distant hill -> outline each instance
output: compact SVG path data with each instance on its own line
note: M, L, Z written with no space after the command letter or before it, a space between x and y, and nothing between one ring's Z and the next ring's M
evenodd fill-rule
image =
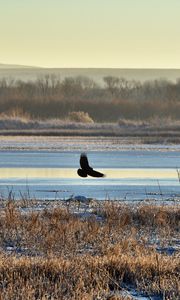
M147 80L166 79L175 82L180 76L180 69L132 69L110 68L49 68L25 66L21 65L4 64L0 63L0 80L3 78L12 78L16 80L21 80L25 81L34 80L47 74L51 74L56 75L62 80L66 77L70 77L83 76L88 77L92 79L99 84L103 84L103 77L108 76L122 77L128 80L137 80L143 82Z
M37 68L39 67L31 66L18 65L14 64L6 64L0 63L0 69L22 69L26 68L24 69L31 68L29 69L33 68Z

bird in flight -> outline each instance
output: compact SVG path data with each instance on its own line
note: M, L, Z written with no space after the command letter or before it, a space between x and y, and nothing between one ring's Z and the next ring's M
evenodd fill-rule
M77 172L80 177L87 177L88 175L94 177L102 177L106 176L104 174L94 170L93 168L89 166L89 164L87 156L85 153L82 153L80 157L80 163L81 169L78 169Z

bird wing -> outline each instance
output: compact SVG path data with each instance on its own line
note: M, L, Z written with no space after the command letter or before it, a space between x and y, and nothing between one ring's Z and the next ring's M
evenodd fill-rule
M105 177L105 175L104 174L94 170L92 168L90 169L89 169L87 174L90 176L95 177Z
M83 170L91 169L88 162L87 155L84 153L82 153L80 157L80 165Z
M83 171L84 171L88 174L87 175L94 177L102 177L106 176L104 174L97 171L93 170L93 168L89 166L89 164L87 156L85 153L82 153L80 157L80 165Z

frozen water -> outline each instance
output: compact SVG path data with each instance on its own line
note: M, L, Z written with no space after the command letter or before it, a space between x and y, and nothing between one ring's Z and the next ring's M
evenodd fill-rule
M145 150L145 149L134 150L130 149L121 151L104 151L88 151L88 156L90 164L97 170L103 170L106 174L106 178L97 179L87 178L83 179L77 176L76 170L79 166L79 161L80 151L41 151L30 151L20 150L12 151L2 150L0 153L0 196L5 197L12 191L11 195L16 198L24 196L46 199L61 199L68 198L72 195L75 196L79 195L99 199L119 199L129 201L138 201L146 199L148 200L155 199L163 201L178 201L180 198L180 185L178 177L177 170L180 166L180 152L174 149L174 151L154 149Z

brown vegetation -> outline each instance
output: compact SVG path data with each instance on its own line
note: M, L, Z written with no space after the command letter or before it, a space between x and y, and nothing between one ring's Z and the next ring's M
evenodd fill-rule
M176 144L180 143L180 120L162 119L153 119L149 121L139 121L120 119L118 123L93 123L86 114L82 114L78 112L78 118L81 122L76 121L73 122L68 120L64 121L58 119L40 120L34 120L23 117L14 117L0 116L0 135L3 136L56 136L87 137L111 137L118 138L118 143L124 144L125 143L147 144L158 143L169 144L171 143Z
M44 208L41 212L34 210L39 204L36 200L25 200L21 201L1 201L0 208L0 245L1 249L0 260L0 299L83 299L130 299L120 294L126 291L126 287L130 286L148 295L156 294L160 295L160 299L179 299L180 293L180 275L179 256L178 252L170 256L165 252L159 253L155 248L172 245L179 236L180 220L180 209L179 205L169 206L158 206L150 204L126 205L118 202L108 201L97 203L92 203L92 211L91 216L82 218L74 214L75 203L44 202Z
M46 75L33 82L27 82L10 80L4 79L0 81L0 114L4 114L10 116L19 111L33 119L44 119L55 118L66 119L69 113L82 111L87 114L96 122L117 122L119 118L134 120L148 120L154 118L170 118L173 120L179 119L180 111L180 82L173 83L168 81L162 80L148 81L143 83L135 81L129 81L123 78L109 77L104 77L104 86L100 86L87 77L65 78L62 82L59 78L53 75Z
M68 115L68 119L72 122L85 123L94 123L92 118L89 115L89 114L82 111L77 111L79 112L74 111L72 113L71 111Z

